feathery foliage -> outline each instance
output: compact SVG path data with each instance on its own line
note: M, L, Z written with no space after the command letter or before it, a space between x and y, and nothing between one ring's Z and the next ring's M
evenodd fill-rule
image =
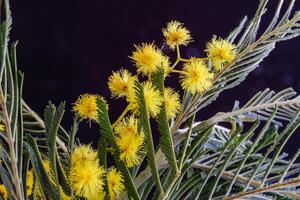
M100 94L81 95L75 105L76 112L70 132L61 125L66 103L62 103L57 107L50 102L46 107L43 118L33 111L22 98L22 91L24 75L17 68L16 43L9 44L9 31L12 23L8 0L0 1L3 17L0 27L0 182L1 186L0 199L5 199L7 194L9 199L53 199L57 200L82 199L161 199L165 200L194 199L214 200L247 199L271 200L276 199L300 199L300 164L298 160L300 150L290 157L283 151L300 125L300 98L291 87L276 93L268 88L256 94L242 106L236 101L231 111L214 113L207 119L199 122L197 117L203 108L211 104L222 92L238 85L266 58L279 42L295 38L300 35L300 11L293 12L295 0L289 1L288 7L283 11L284 0L280 0L271 20L264 29L260 25L267 10L268 0L260 0L257 11L251 20L245 17L237 27L224 39L214 36L207 46L205 58L182 58L180 51L181 46L191 45L192 34L183 24L177 21L169 22L163 32L165 44L177 54L174 63L155 43L145 43L138 45L130 58L137 69L136 75L122 69L110 76L108 85L113 97L126 100L127 106L114 123L110 121L108 104ZM81 122L85 120L99 126L99 138L97 151L86 145L82 145L77 137ZM168 87L166 79L173 78L173 73L178 73L183 92L183 97ZM159 132L158 144L153 136L155 132ZM76 184L73 184L71 176L76 176Z

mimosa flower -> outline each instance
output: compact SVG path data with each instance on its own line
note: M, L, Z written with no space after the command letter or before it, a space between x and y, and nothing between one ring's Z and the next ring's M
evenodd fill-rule
M168 23L167 22L167 27L162 29L164 37L165 37L167 45L172 49L175 49L176 45L185 45L185 46L192 41L192 38L190 34L190 31L183 26L183 24L177 21L172 21Z
M134 82L136 79L136 77L131 75L131 74L128 70L124 69L120 69L122 70L115 72L109 77L108 86L112 94L112 96L117 98L129 96L128 95L133 92L130 90L133 90Z
M125 188L124 184L124 180L122 174L114 168L112 168L108 173L107 179L108 185L108 187L110 199L114 200L114 199L120 195Z
M190 61L184 64L183 73L184 73L181 77L181 84L183 89L193 94L198 93L196 92L201 93L205 91L211 87L212 85L213 73L210 73L207 67L203 61L201 59L197 58L191 58Z
M220 71L225 63L230 63L235 57L237 53L236 52L236 46L226 40L220 39L222 38L217 39L215 35L212 40L205 46L207 46L205 51L207 52L207 55L209 59L212 59L214 67L216 71Z
M97 105L96 101L97 97L96 95L88 94L84 94L80 96L74 104L73 109L74 112L77 112L80 117L80 118L85 119L93 120L97 120L98 115L97 110Z

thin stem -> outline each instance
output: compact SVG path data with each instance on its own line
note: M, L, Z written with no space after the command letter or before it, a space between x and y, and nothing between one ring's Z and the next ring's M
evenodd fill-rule
M129 111L130 109L129 108L129 104L124 110L120 116L118 118L112 125L112 128L116 128L115 127L124 117Z
M191 60L188 59L180 58L180 61L185 62L189 62Z
M9 149L10 158L12 170L14 184L16 188L16 192L19 200L23 199L23 197L21 187L20 177L18 173L17 160L15 151L14 146L14 140L12 131L9 117L3 92L2 87L0 87L0 102L2 109L3 117L6 130L7 134L7 141Z
M180 53L179 46L177 43L176 47L177 59L181 60L180 59L181 57Z
M183 162L185 158L186 153L188 145L189 145L190 138L192 131L192 126L194 122L195 118L195 114L194 114L191 119L189 126L189 128L188 133L185 139L183 150L182 156L181 157L179 165L179 169L180 171L182 170Z
M178 70L173 69L172 72L175 73L182 74L186 74L186 72Z
M300 183L300 179L298 178L297 178L290 181L283 183L276 183L271 185L267 187L261 188L246 192L242 192L234 196L227 198L223 199L225 200L229 200L240 199L241 197L245 197L254 194L267 192L271 190L287 187L294 185L296 185Z
M173 188L173 187L180 176L180 173L176 173L176 174L171 183L166 191L164 196L163 199L166 200L168 199L171 192Z

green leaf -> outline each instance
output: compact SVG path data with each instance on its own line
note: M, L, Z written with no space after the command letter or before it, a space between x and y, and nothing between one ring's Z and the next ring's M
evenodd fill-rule
M146 142L146 146L148 162L149 166L150 166L153 177L155 179L156 185L162 196L164 195L164 191L162 186L161 183L157 167L157 164L155 158L155 153L152 135L149 118L149 113L145 102L144 91L143 87L137 80L135 83L135 91L136 97L139 103L140 115L140 123L145 134Z
M120 153L120 151L117 145L113 132L109 118L108 114L108 110L106 101L101 97L97 97L98 116L98 120L100 128L100 136L104 137L109 145L114 149L113 157L117 166L117 167L122 173L124 177L127 192L128 196L132 197L133 199L138 200L140 199L139 195L135 186L132 178L130 172L126 166L124 162L119 159Z
M176 157L174 149L174 146L170 129L166 112L165 102L162 103L161 109L158 115L157 114L156 120L161 137L160 138L160 143L159 143L163 153L164 153L171 169L176 173L179 173L179 169L178 169ZM164 70L160 67L159 71L152 76L152 81L154 85L160 92L163 97L164 95Z
M63 117L64 113L65 103L61 103L57 109L56 108L50 101L47 107L46 105L45 113L44 114L45 122L45 126L47 138L48 156L51 168L52 177L57 187L57 191L59 191L59 195L61 195L60 192L60 184L64 186L62 187L66 194L71 194L71 190L68 183L67 179L59 159L56 142L57 135L61 121Z
M57 191L57 187L52 183L50 178L47 173L43 165L43 161L36 142L31 135L26 135L27 143L25 143L25 147L26 149L32 164L37 183L39 184L39 187L41 191L43 198L46 199L52 198L53 199L60 199L59 191Z

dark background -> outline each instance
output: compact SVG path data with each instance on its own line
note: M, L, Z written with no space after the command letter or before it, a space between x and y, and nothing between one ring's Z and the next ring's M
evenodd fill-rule
M128 57L134 49L133 44L155 41L160 46L164 40L160 29L170 20L178 20L184 23L190 30L195 41L186 48L182 48L182 55L186 57L203 55L205 44L215 34L224 38L237 25L244 15L253 16L258 4L258 0L234 0L226 1L222 0L156 1L142 1L134 0L126 1L106 0L54 0L50 1L40 0L14 0L11 7L13 19L12 40L19 40L18 51L18 59L19 67L25 74L24 98L31 107L41 115L49 99L56 103L66 100L67 104L66 116L63 122L65 126L69 126L72 120L71 105L81 93L99 93L109 99L110 95L107 86L107 79L112 70L116 70L123 66L134 70ZM296 91L300 92L300 83L299 79L300 71L300 42L299 38L279 44L267 59L239 86L222 94L216 102L208 107L199 119L210 116L219 111L227 111L231 109L235 99L241 100L242 103L249 99L258 91L268 87L277 91L292 86ZM89 142L96 141L98 133L95 125L90 129L87 123L82 123L79 135L83 142ZM121 100L109 100L112 121L120 114L125 106ZM299 147L298 143L300 136L295 135L289 146L289 152L293 152ZM270 12L264 17L267 22L275 8L277 0L271 0L268 7ZM299 0L296 4L295 9L300 9Z

